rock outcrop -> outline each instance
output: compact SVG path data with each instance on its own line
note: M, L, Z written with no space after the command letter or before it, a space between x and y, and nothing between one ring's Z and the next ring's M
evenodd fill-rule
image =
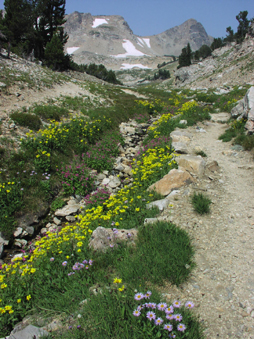
M247 131L247 134L253 134L254 132L254 87L251 87L247 92L245 96L242 100L238 101L238 104L233 108L231 112L231 116L234 118L241 119L246 119L247 121L245 127Z

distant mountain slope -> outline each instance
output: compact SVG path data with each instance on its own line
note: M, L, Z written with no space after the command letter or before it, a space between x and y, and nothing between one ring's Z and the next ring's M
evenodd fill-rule
M204 44L210 45L213 38L208 36L202 24L193 19L188 20L181 25L177 26L157 35L141 37L134 34L123 17L117 15L107 16L93 16L89 13L83 13L75 12L66 16L65 30L69 36L66 46L66 51L73 56L74 60L78 63L84 63L91 62L115 65L115 68L122 64L123 60L168 55L179 55L182 49L189 42L193 50L199 49Z

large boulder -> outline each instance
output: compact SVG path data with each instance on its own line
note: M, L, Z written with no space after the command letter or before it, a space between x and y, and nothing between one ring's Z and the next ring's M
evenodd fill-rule
M191 134L183 130L174 130L174 131L170 133L170 136L172 140L172 142L178 142L189 143L192 137Z
M181 169L172 169L170 172L157 182L149 187L148 190L150 191L154 190L158 193L164 196L166 196L174 190L181 188L181 187L189 184L194 181L194 179L190 174L190 173L185 170Z
M81 206L75 199L71 199L73 200L69 200L66 206L65 206L61 209L56 210L55 212L55 216L62 217L64 217L72 215L77 213Z
M175 153L182 154L188 154L189 152L188 148L186 143L182 142L177 142L173 141L172 144L172 148L173 148Z
M181 155L175 159L178 164L178 166L184 168L185 170L189 172L193 175L195 175L199 177L202 177L204 173L205 169L205 162L201 156L185 155Z
M246 128L248 134L253 134L254 132L254 86L252 86L247 92L244 98L238 102L238 104L233 108L231 112L231 116L238 119L243 119L241 118L247 119L246 125L245 126L245 130Z
M9 338L10 339L30 339L46 337L50 334L49 333L43 329L32 325L29 325L23 329L19 330L13 330L10 335Z
M106 252L108 249L118 245L119 242L126 242L130 245L134 245L137 238L138 233L137 229L114 229L106 228L99 226L93 232L89 242L89 247L96 251Z

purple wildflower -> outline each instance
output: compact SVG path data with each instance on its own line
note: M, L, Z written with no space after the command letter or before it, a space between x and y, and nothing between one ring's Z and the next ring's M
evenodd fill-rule
M164 329L168 330L169 332L172 331L173 327L171 324L165 324L164 327Z
M173 306L172 305L170 306L165 309L165 313L168 314L170 314L174 312Z
M176 300L176 301L173 302L173 306L176 308L180 308L181 304L181 302Z
M163 323L163 319L161 318L157 318L155 321L155 325L161 325Z
M51 257L50 260L52 263L54 261L54 257Z
M166 317L166 319L171 320L175 319L174 318L174 315L172 314L167 314Z
M144 297L145 296L141 293L136 293L134 297L134 299L140 301L138 300L142 300Z
M67 265L67 261L64 261L62 264L62 266L66 266Z
M148 312L147 312L146 316L151 322L151 320L155 320L156 318L156 314L154 312L150 311Z
M181 323L177 326L177 330L181 332L184 332L186 328L187 327L183 324Z
M133 313L133 315L137 317L140 316L141 312L138 310L134 310Z
M159 303L157 306L158 310L163 311L167 308L167 304L165 303Z
M181 321L182 319L182 315L180 314L176 314L175 313L174 318L176 321Z
M190 301L188 301L185 303L185 307L190 309L194 307L194 303Z
M147 291L145 295L145 298L148 299L149 299L152 293L151 291Z

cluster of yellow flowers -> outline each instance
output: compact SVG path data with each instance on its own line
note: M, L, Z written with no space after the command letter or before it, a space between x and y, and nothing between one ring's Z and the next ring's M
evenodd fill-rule
M158 138L160 136L160 132L157 131L158 127L163 123L167 123L172 117L173 115L170 113L166 114L164 114L148 128L148 131L153 132L153 136L154 138ZM193 101L189 101L183 104L181 108L180 108L176 111L175 115L183 114L189 111L193 108L199 105L197 103L194 99Z
M7 194L11 192L12 188L12 184L13 185L16 183L14 182L8 182L6 183L0 183L0 192L6 192Z
M161 108L166 106L166 103L160 100L161 99L156 99L152 102L147 101L149 100L136 100L135 102L139 105L144 107L148 109L148 111L154 111L156 113L159 106Z
M177 110L177 114L185 114L183 113L187 112L193 108L199 105L198 104L195 100L193 100L191 101L185 102L182 106L182 107Z
M39 149L37 150L38 154L37 153L36 158L38 158L45 155L45 156L50 157L50 153L46 152L48 151L43 151Z
M143 181L150 180L152 176L166 165L170 168L175 162L174 158L174 154L170 152L170 147L166 145L165 149L164 147L157 147L153 149L148 149L146 152L142 154L142 159L137 161L138 160L135 160L134 165L133 174L136 175L141 182Z
M89 142L97 134L102 131L104 124L111 124L111 120L104 117L102 119L98 119L90 121L83 118L77 118L71 119L69 123L59 122L52 120L50 125L46 129L41 129L35 133L32 131L26 134L27 140L34 141L39 137L40 141L38 142L47 149L57 149L62 148L68 139L71 134L80 135L80 142L87 143L86 138ZM38 158L41 154L37 154L36 157ZM45 152L48 157L50 153Z

